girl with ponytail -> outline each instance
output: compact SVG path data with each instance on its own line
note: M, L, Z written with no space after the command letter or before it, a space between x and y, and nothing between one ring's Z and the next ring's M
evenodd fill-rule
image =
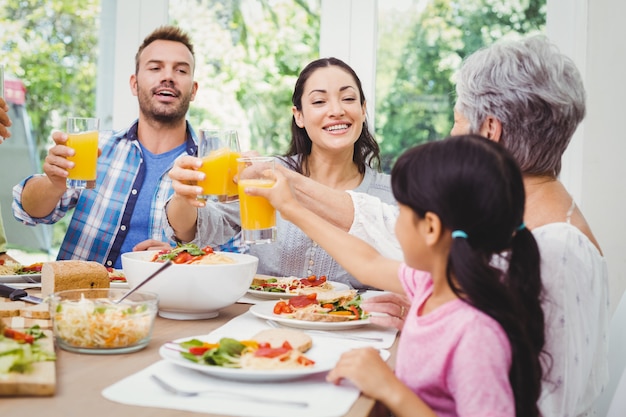
M277 184L271 189L247 188L246 193L267 197L285 219L297 225L362 283L408 296L411 302L399 340L395 374L371 347L346 352L326 379L335 383L348 378L365 394L385 404L394 416L505 416L530 417L539 416L537 401L540 395L542 372L539 358L544 344L544 320L540 302L542 290L539 269L539 253L535 240L523 223L525 197L522 176L516 162L502 146L479 136L466 135L428 143L408 150L397 161L391 173L392 188L400 209L396 227L396 234L404 255L404 262L384 258L374 248L316 216L296 201L285 177L277 173Z

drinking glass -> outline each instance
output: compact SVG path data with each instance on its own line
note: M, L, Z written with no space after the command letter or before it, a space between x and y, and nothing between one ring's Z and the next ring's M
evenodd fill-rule
M199 170L205 173L205 180L198 181L198 185L202 187L203 191L197 198L204 201L210 199L222 201L238 194L237 184L234 181L234 177L237 173L237 160L240 156L240 150L238 138L236 130L220 129L201 129L200 134L198 150L198 157L202 159L203 163Z
M276 241L276 212L274 208L265 197L245 195L244 189L250 186L262 188L269 188L273 186L275 182L274 171L275 159L272 157L244 157L238 159L238 183L240 211L243 241L247 244L255 244L270 243Z
M91 117L87 118L77 117L69 117L67 121L67 130L68 138L66 145L74 149L76 155L66 158L75 163L74 167L68 170L69 174L67 181L67 188L91 189L95 188L97 169L99 126L99 119Z

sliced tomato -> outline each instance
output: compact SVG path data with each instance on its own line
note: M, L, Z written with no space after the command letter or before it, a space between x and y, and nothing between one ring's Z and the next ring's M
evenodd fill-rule
M311 366L315 364L316 363L312 360L304 356L301 356L297 358L297 363L304 366Z
M306 307L306 306L317 303L317 293L310 293L312 294L300 295L293 297L289 300L289 304L291 307L298 308Z
M320 286L324 284L327 280L326 276L321 276L318 278L314 275L308 276L310 277L300 279L300 281L303 286L312 287Z
M5 337L10 338L20 343L25 343L32 344L35 340L33 336L26 333L9 328L6 328L3 333Z
M273 309L273 313L276 314L282 314L284 308L288 306L288 304L284 301L278 301L275 305Z
M179 254L173 259L173 263L178 264L183 264L188 263L194 259L192 255L185 251L184 251Z
M292 350L291 348L280 347L276 348L266 347L260 347L254 352L254 356L259 357L274 358L285 354Z
M22 266L20 269L21 272L41 272L42 268L43 262L37 262L39 263L34 263L30 265L26 266Z

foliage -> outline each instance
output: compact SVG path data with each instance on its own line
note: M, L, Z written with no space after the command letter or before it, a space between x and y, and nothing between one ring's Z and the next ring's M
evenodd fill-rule
M380 141L384 170L390 170L396 157L406 149L417 144L442 138L448 135L453 124L454 86L453 76L465 56L480 48L503 38L541 31L545 25L545 0L517 0L505 2L497 0L429 0L422 11L398 11L380 16L385 21L378 27L391 27L390 31L380 33L378 65L387 65L387 70L378 70L377 112L376 116L377 136ZM389 63L396 63L397 67L391 67ZM412 20L407 16L415 16Z
M190 110L189 119L195 127L234 127L238 129L243 149L253 149L265 154L284 153L290 140L291 106L291 93L300 69L317 56L319 47L319 0L170 0L170 15L173 22L189 32L195 42L197 67L195 75L200 87L195 102Z
M8 70L23 81L27 89L27 109L32 120L35 138L40 146L45 143L52 129L63 128L62 124L67 115L84 116L93 115L95 108L95 96L99 0L0 0L0 38L1 58Z

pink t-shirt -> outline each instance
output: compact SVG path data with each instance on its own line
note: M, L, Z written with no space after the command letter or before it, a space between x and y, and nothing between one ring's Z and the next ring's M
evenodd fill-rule
M506 334L500 325L492 318L459 299L446 303L426 315L418 316L417 311L432 293L432 281L429 273L415 270L403 264L399 270L399 277L408 296L412 301L399 341L396 364L396 375L441 417L453 416L472 417L515 417L515 407L513 394L508 378L511 361L511 348Z

